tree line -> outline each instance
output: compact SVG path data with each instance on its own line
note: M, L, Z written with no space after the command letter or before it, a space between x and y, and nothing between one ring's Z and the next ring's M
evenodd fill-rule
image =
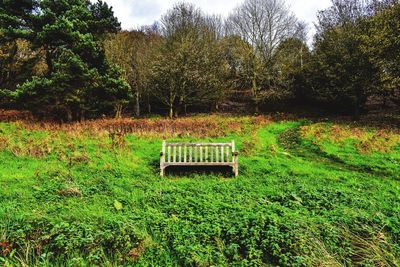
M26 0L20 1L0 0L0 107L27 109L40 118L49 118L68 121L99 117L103 115L120 117L124 112L139 116L155 113L163 113L172 118L191 112L212 112L221 110L222 105L237 111L234 101L248 103L243 111L257 113L279 106L284 107L298 105L327 108L335 112L353 114L356 118L365 111L367 103L373 101L382 105L400 106L400 3L396 0L352 0L348 1L332 0L332 7L318 13L317 31L311 48L307 43L307 25L295 17L284 0L247 0L233 10L227 18L206 14L193 5L184 2L177 4L152 25L129 31L122 31L120 25L111 8L101 0L93 4L88 0L55 1L51 0Z

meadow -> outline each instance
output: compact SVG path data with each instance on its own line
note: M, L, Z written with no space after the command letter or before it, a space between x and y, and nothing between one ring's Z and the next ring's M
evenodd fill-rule
M158 118L141 119L101 120L70 124L34 123L24 120L0 123L0 265L9 266L252 266L400 266L400 131L396 128L369 127L348 122L261 116L255 117L247 116L213 115L191 117L173 120ZM170 170L164 178L159 177L159 153L163 139L173 141L236 141L239 151L239 178L232 177L229 170Z

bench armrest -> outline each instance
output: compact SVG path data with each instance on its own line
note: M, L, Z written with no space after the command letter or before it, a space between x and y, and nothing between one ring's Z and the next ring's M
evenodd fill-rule
M164 156L164 152L162 151L160 151L160 157Z
M238 156L239 154L239 152L237 151L233 152L232 153L233 156Z

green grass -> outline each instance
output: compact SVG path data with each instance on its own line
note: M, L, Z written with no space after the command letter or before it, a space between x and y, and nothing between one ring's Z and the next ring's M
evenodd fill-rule
M152 134L147 136L144 132L127 134L116 145L105 131L49 129L32 128L22 123L0 123L0 265L51 266L113 266L126 265L149 266L341 266L399 266L400 260L400 135L393 132L365 128L354 133L352 126L296 121L259 122L245 117L228 119L241 125L241 130L215 133L209 128L211 138L205 134L181 137L170 135L170 140L223 141L236 140L240 152L240 177L233 178L223 172L170 173L166 178L159 178L158 162L162 139L167 133Z

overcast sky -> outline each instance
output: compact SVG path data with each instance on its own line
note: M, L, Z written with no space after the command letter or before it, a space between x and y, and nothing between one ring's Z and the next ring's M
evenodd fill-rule
M183 2L180 0L105 0L109 5L113 7L114 13L122 24L122 29L132 29L144 25L149 25L160 19L161 15L165 13L169 9L177 2ZM317 11L329 7L331 2L330 0L287 0L288 3L293 11L299 19L308 23L312 35L314 31L313 23L316 21L316 15ZM208 14L220 14L225 17L230 13L232 9L244 1L242 0L188 0L184 2L191 2Z

